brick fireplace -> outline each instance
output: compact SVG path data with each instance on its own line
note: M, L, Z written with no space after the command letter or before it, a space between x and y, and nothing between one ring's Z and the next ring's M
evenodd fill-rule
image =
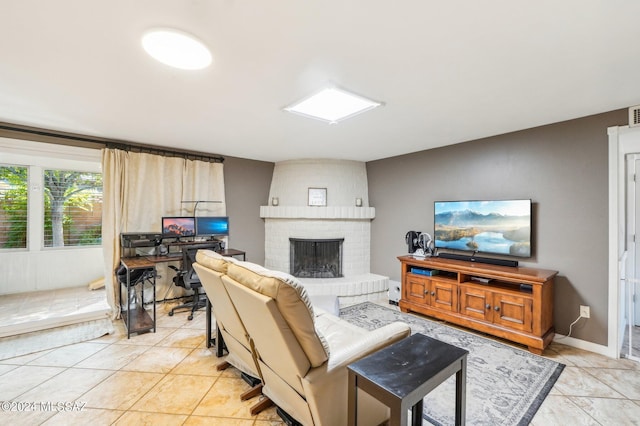
M341 304L354 303L369 300L376 300L387 297L388 277L370 273L370 234L371 222L375 216L375 209L368 204L368 188L365 163L343 160L293 160L276 163L271 184L269 199L272 205L261 206L260 213L265 222L265 267L292 274L292 240L340 241L342 277L329 277L327 264L317 269L321 272L299 277L310 295L337 295ZM309 206L309 188L327 188L326 206Z

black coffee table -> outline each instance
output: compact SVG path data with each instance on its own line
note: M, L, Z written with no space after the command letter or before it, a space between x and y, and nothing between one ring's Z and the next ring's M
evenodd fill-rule
M348 398L349 425L353 426L357 425L357 390L361 389L388 406L391 411L390 426L407 425L408 409L412 409L412 425L422 425L423 397L452 375L456 373L456 388L455 425L465 424L466 386L466 372L468 351L421 334L415 334L407 338L370 355L348 366L349 381Z

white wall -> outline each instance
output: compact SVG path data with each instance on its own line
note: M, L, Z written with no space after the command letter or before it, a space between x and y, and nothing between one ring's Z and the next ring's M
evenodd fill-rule
M580 322L572 331L572 337L600 346L608 344L608 258L607 221L613 218L608 215L608 158L607 128L628 121L628 110L624 109L564 122L367 163L370 200L376 208L376 219L372 222L371 255L372 272L399 280L401 269L396 256L406 251L405 234L409 228L427 232L433 229L433 201L449 200L531 198L534 202L534 256L521 261L521 265L559 271L554 288L554 324L557 334L567 334L571 323L578 317L580 304L591 306L591 318ZM611 268L617 270L617 259Z
M92 248L51 250L31 252L27 251L9 253L5 252L0 253L0 294L7 294L81 286L103 276L103 260L102 247Z
M355 198L361 198L364 207L369 206L367 173L365 163L347 160L323 159L308 159L304 160L292 160L279 162L275 164L270 190L269 203L273 197L279 198L279 206L307 206L308 200L308 187L327 188L327 206L355 206Z
M27 250L0 249L0 294L6 294L55 289L84 285L91 281L102 277L104 272L102 247L62 248L43 248L41 233L35 231L29 238ZM0 138L0 164L11 165L34 165L38 167L55 168L95 172L100 172L101 155L99 150L64 146L4 138ZM32 229L40 227L42 220L42 205L30 202L29 209L33 222Z

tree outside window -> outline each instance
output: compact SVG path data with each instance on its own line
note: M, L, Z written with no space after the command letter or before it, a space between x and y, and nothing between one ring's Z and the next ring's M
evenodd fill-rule
M58 170L43 170L44 192L44 247L53 247L95 245L101 245L102 176L98 173ZM7 232L0 232L0 248L26 248L27 232L28 175L26 167L1 166L0 171L0 183L5 184L6 189L0 192L2 203L1 213L7 220L0 216L0 224L9 228Z
M16 167L0 166L0 201L1 205L0 214L0 248L27 248L27 190L28 176L27 167Z

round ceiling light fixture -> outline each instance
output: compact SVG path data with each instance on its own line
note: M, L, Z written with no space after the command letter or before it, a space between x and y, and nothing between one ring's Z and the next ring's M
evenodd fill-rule
M206 45L194 37L188 34L178 30L166 28L159 28L146 31L142 38L142 45L145 51L156 60L170 66L181 69L190 70L196 70L205 68L211 64L212 60L212 56Z

